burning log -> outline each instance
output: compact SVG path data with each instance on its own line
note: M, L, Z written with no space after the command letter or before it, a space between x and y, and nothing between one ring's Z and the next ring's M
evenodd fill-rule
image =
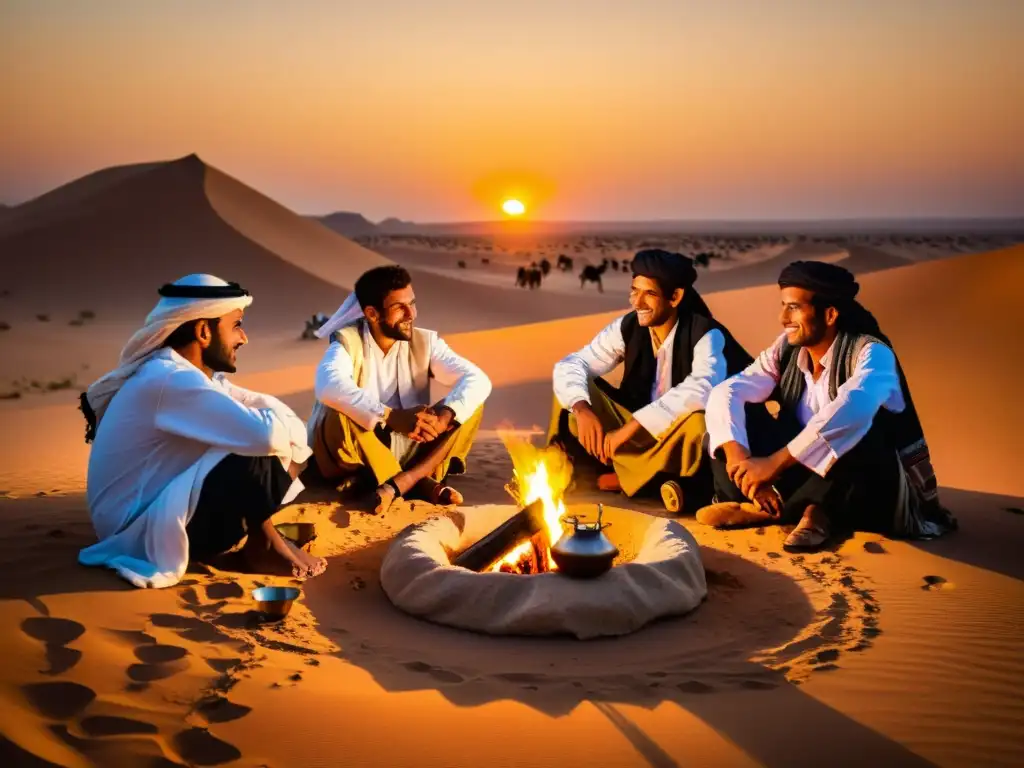
M541 532L533 536L530 540L530 546L521 554L516 562L501 562L497 570L503 573L523 575L535 575L548 572L547 539L545 533Z
M489 569L510 551L524 542L533 538L545 530L543 502L538 499L511 517L507 521L461 552L452 560L452 564L478 573Z

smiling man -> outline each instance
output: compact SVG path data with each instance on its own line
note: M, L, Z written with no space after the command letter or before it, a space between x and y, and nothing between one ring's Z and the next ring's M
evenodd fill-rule
M161 288L159 302L121 352L120 366L92 384L81 400L87 423L86 440L93 442L88 464L87 495L92 520L100 541L79 553L82 564L111 567L138 587L167 587L181 579L189 560L205 560L229 550L245 538L242 553L252 571L308 577L322 573L327 563L302 551L280 536L270 519L285 501L303 488L295 478L310 455L304 423L280 400L233 385L224 375L235 372L237 352L248 340L243 324L244 311L253 300L247 290L208 274L191 274Z
M785 542L788 547L799 549L819 547L837 526L910 537L933 537L955 527L955 519L938 504L937 485L923 431L892 346L871 314L855 300L859 287L852 274L840 266L824 262L800 261L788 265L780 274L782 334L750 366L714 389L707 404L707 420L718 504L698 512L698 518L711 524L780 521L799 522ZM763 404L772 399L781 407L775 419Z
M743 369L752 359L716 319L693 287L697 274L691 258L659 249L638 251L632 262L631 312L609 323L587 346L554 365L554 406L548 440L564 446L579 470L590 466L599 472L598 487L608 491L622 491L631 497L653 480L662 479L661 494L667 510L681 511L686 497L692 507L699 506L702 486L709 486L703 454L705 432L704 409L710 390L728 376ZM617 390L602 377L624 362L623 378Z
M355 476L367 469L377 483L376 513L385 512L396 498L412 493L435 504L462 504L462 494L445 482L448 476L466 472L466 459L482 417L483 404L491 392L491 381L478 367L456 354L436 332L415 327L417 308L411 276L403 267L390 265L371 269L358 279L353 291L335 314L315 334L331 340L314 376L316 401L309 425L309 438L319 475L332 480ZM430 401L430 379L452 389L435 404Z

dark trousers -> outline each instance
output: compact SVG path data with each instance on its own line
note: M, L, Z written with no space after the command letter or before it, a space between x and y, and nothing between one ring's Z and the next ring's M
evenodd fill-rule
M774 484L784 500L783 522L797 522L809 504L817 504L828 517L833 528L844 530L858 530L885 533L891 528L899 487L899 459L876 422L860 442L851 450L835 462L824 478L798 463L783 472ZM800 432L801 426L793 414L781 412L778 419L772 417L763 404L748 404L746 408L747 430L752 457L764 457L783 447ZM748 501L728 476L721 449L711 462L717 501Z
M189 541L191 559L200 560L226 552L236 545L252 530L260 528L278 509L292 482L291 477L278 458L268 456L254 457L229 454L205 477L195 511L186 528Z

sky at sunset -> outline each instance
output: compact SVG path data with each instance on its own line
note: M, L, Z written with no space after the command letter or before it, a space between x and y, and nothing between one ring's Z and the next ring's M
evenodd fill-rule
M535 219L788 218L1024 215L1024 3L1017 0L722 0L703 2L680 0L372 0L324 2L208 2L0 0L0 202L16 204L86 173L106 166L178 158L191 153L305 215L353 209L376 221L389 215L426 222L500 218L504 198L519 197Z

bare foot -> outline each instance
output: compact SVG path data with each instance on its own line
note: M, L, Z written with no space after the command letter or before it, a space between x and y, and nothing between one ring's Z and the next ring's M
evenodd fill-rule
M443 485L431 478L422 478L414 488L426 501L442 506L459 505L464 502L464 498L462 494L451 486Z
M251 532L242 551L248 565L255 572L271 574L289 574L297 578L309 578L322 574L327 568L326 560L309 554L281 536L268 519L259 530Z
M609 492L616 492L621 490L621 484L616 473L611 472L600 475L597 479L597 485L599 490Z
M383 514L387 512L394 501L396 497L395 490L388 484L382 484L375 490L377 503L374 509L374 514Z

